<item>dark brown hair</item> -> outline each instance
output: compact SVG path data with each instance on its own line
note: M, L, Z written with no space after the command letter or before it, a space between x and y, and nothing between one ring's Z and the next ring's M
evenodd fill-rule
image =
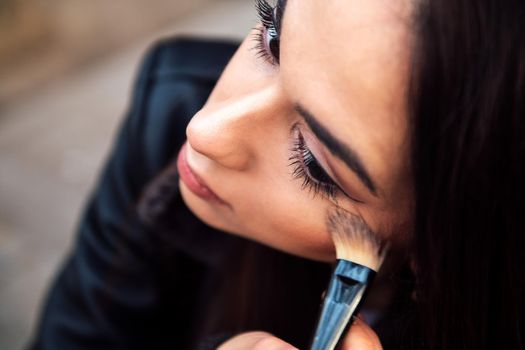
M429 0L421 3L415 17L417 44L414 53L414 69L411 100L412 112L412 161L414 177L415 207L413 250L417 269L418 299L426 332L427 346L432 349L482 349L497 348L516 349L523 348L525 279L525 223L523 216L525 187L525 2L510 0Z

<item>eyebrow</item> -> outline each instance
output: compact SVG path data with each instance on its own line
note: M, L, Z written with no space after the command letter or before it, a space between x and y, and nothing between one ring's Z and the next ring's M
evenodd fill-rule
M332 154L343 161L358 177L361 181L370 191L373 195L377 196L377 187L359 157L358 154L347 145L339 140L329 132L327 128L320 124L318 120L308 111L298 103L295 104L295 109L299 115L303 118L317 138L329 149Z

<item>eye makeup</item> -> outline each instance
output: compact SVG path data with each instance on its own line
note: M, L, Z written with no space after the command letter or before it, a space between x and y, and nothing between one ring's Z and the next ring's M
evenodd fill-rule
M289 166L293 168L292 173L293 178L302 180L301 188L307 190L315 196L319 194L336 203L338 194L342 194L347 197L352 201L358 203L363 203L363 202L351 196L336 183L322 166L308 146L298 123L292 127L293 143L291 150L291 155L289 158Z
M324 169L320 166L318 161L307 146L304 138L297 125L293 127L294 143L291 151L292 153L289 159L290 163L289 164L293 169L292 176L298 179L302 179L301 189L308 189L314 196L320 193L330 199L335 200L337 193L340 189L329 176Z

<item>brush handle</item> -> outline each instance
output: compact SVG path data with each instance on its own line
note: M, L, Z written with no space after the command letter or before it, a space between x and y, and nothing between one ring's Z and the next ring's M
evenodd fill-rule
M376 272L365 266L345 260L338 260L330 281L329 287L326 294L314 337L310 350L333 350L336 346L344 331L355 314L368 286L375 276Z

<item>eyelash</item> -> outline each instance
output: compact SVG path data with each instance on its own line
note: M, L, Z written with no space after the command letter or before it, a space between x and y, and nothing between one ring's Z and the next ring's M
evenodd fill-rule
M272 7L266 0L256 0L255 6L260 21L263 26L256 28L256 32L254 35L255 46L253 48L256 52L256 56L264 59L271 64L275 66L279 64L280 38L276 23L276 7Z
M292 154L289 159L289 166L293 167L292 177L299 179L302 179L301 189L308 189L314 196L320 193L328 198L335 201L338 191L342 191L334 182L320 165L312 153L307 146L301 133L297 129L297 135L292 150Z

